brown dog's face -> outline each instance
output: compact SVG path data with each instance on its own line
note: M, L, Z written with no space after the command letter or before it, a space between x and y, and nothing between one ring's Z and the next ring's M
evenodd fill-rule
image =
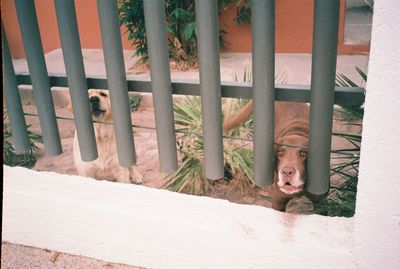
M276 183L279 190L288 195L295 194L301 192L305 183L306 177L306 170L307 150L303 148L284 146L277 146L275 150ZM290 142L285 144L291 144Z
M106 120L110 120L112 117L110 100L108 91L102 90L96 90L92 89L88 91L89 97L90 106L93 118L93 120L103 121Z

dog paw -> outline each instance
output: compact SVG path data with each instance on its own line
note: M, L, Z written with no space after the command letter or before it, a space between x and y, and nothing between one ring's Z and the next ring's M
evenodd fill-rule
M142 184L143 182L143 175L138 171L136 167L135 168L134 166L129 169L130 170L129 177L131 182L135 184Z

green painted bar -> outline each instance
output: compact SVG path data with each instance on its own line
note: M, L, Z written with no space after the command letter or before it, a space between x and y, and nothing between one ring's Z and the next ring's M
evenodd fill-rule
M195 0L197 32L197 43L199 60L200 80L200 88L204 145L204 151L205 173L207 178L213 180L224 178L224 161L223 150L222 127L221 96L219 52L218 13L217 1L213 0Z
M339 0L314 0L314 25L313 44L312 67L311 92L310 100L311 104L310 117L310 137L307 167L308 179L306 188L311 194L318 195L324 195L329 192L330 182L330 155L333 113L333 109L335 92L335 81L337 53L339 14Z
M132 131L131 126L131 118L129 100L124 62L120 29L117 7L117 2L108 0L98 0L97 2L99 15L103 50L105 62L108 88L110 92L110 96L117 147L118 157L120 165L127 167L136 163L136 157Z
M7 39L6 34L3 27L3 23L1 23L2 38L3 56L3 66L4 78L3 76L4 96L6 105L6 109L13 141L14 148L17 153L23 153L29 150L29 142L26 122L24 117L24 113L21 101L16 77L10 53Z
M81 49L74 2L73 0L55 0L56 15L60 34L63 55L67 76L76 128L81 156L82 161L92 161L98 158L98 155L96 143L88 94L88 89L84 67Z
M155 0L153 1L144 1L144 8L146 32L150 65L152 92L155 114L158 148L159 153L160 171L168 173L176 171L178 166L174 118L171 81L169 65L169 57L166 28L166 20L164 0Z
M252 35L253 91L253 98L254 140L253 144L254 152L254 180L256 185L261 186L270 185L273 183L274 165L274 139L275 105L275 9L275 0L252 0L251 4L252 18Z
M48 155L51 156L62 154L62 149L60 139L51 92L48 74L43 52L43 51L35 8L33 0L16 0L15 3L26 56L33 87L34 96L40 118L40 124L42 132L45 149Z

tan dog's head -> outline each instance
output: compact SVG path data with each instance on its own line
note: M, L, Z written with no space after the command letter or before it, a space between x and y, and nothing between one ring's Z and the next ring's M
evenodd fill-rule
M112 119L112 116L110 99L108 91L104 90L90 89L88 92L89 101L90 105L90 108L92 115L94 121L107 121ZM73 112L72 106L71 102L67 107L67 109L71 112Z
M108 91L104 90L98 90L92 89L88 92L89 95L89 99L93 120L102 121L112 120L111 106L110 99Z
M290 195L298 193L302 191L306 180L307 175L306 170L307 152L306 148L308 144L308 139L304 137L295 136L297 137L288 137L283 140L277 141L278 144L275 148L275 179L277 186L281 192ZM286 146L281 144L300 146L300 147Z

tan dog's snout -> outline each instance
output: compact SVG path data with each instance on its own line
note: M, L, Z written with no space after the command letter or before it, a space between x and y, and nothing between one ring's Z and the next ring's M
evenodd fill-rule
M104 111L101 109L100 102L100 98L97 96L93 96L89 98L89 100L91 108L92 114L97 117L101 115Z
M107 92L103 90L91 90L93 89L89 90L89 100L91 111L93 116L97 118L101 117L106 118L111 118L110 104L109 97Z

